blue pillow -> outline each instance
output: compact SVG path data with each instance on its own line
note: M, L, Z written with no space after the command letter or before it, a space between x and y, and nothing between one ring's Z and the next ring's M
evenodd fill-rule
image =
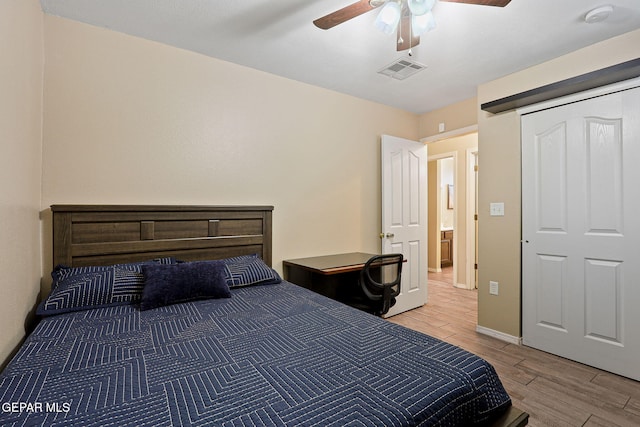
M220 261L196 261L169 265L145 265L142 269L145 281L140 307L141 310L147 310L172 304L202 299L227 298L232 297L225 279L225 272L224 263Z
M257 254L253 254L224 259L223 261L225 265L227 285L231 288L260 284L259 285L280 283L282 280L276 271L269 267Z
M52 273L53 282L49 296L38 306L36 314L44 316L94 308L123 305L139 302L141 298L144 284L142 269L143 265L152 265L175 264L175 259L170 257L141 262L106 266L68 267L60 265L55 268Z

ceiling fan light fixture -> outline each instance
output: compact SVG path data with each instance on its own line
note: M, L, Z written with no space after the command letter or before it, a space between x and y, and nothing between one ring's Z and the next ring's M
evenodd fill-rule
M429 31L433 30L436 26L436 22L434 16L432 12L429 12L423 15L412 15L412 30L414 37L418 37Z
M408 4L409 9L414 16L421 16L426 14L430 12L435 4L435 0L408 0L407 4Z
M400 4L394 1L388 1L382 8L380 12L377 16L374 25L381 31L386 34L392 34L396 29L398 25L401 15L401 8Z

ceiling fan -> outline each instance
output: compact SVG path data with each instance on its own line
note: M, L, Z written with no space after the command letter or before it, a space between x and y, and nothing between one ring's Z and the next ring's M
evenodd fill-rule
M437 0L361 0L315 20L313 22L317 27L326 30L379 7L385 5L376 19L376 26L384 32L390 34L397 28L397 51L402 51L417 46L420 41L420 35L436 26L431 13L431 9ZM512 0L441 0L451 2L500 7L505 7Z

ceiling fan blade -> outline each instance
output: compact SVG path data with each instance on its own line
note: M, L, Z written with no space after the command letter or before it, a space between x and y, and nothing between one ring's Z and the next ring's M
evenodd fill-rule
M397 51L403 51L412 48L416 46L420 43L420 36L414 36L411 27L411 18L410 14L404 14L401 19L398 29L397 34Z
M441 1L460 3L489 6L504 7L509 4L511 0L443 0Z
M357 2L315 20L313 22L317 27L325 30L333 27L365 13L378 7L385 2L381 2L366 0L361 0Z

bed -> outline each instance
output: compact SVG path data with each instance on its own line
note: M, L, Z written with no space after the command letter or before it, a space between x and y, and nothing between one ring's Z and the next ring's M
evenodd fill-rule
M54 282L52 294L37 308L43 318L0 376L0 425L167 426L411 426L418 425L461 426L521 426L527 424L527 415L513 407L491 364L455 346L354 309L282 280L271 266L272 206L154 206L52 205ZM200 288L194 283L207 282Z

